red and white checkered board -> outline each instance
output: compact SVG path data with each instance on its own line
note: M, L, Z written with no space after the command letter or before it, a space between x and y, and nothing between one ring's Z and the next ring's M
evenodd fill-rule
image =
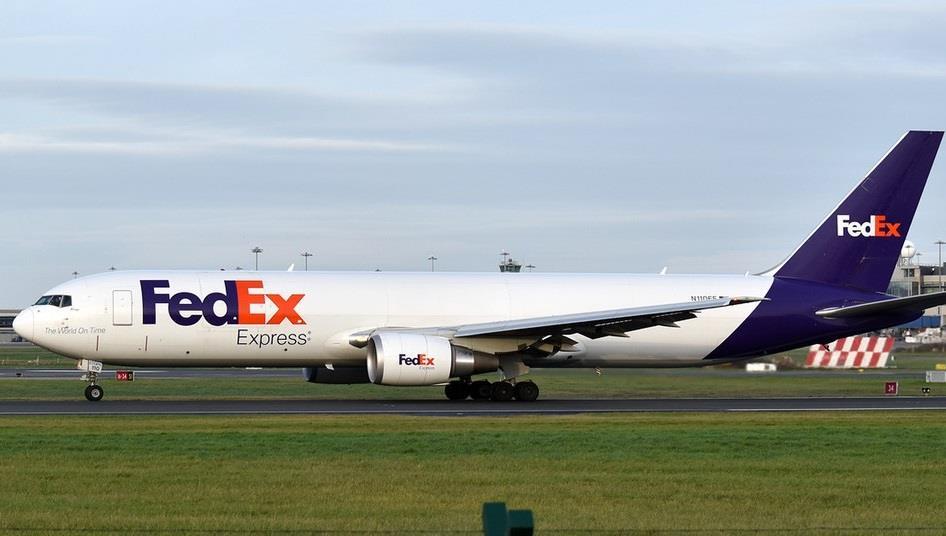
M894 341L891 337L847 337L828 344L829 351L823 345L814 345L810 347L805 366L812 368L884 368L888 360Z

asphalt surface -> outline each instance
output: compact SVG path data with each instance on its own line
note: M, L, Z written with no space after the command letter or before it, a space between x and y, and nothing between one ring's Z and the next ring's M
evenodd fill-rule
M684 399L540 400L532 403L514 402L414 400L236 400L130 401L126 400L90 402L84 400L66 401L0 401L0 415L209 415L264 414L393 414L439 416L470 416L557 415L587 413L696 412L879 411L946 410L946 397L901 397L832 398Z
M296 378L302 381L303 375L301 368L279 369L246 369L240 368L218 369L196 369L184 368L164 370L156 369L142 369L128 368L134 370L136 377L144 379L221 378L270 378L277 377ZM55 369L10 369L0 369L0 380L9 379L51 379L76 380L82 376L85 372L73 368ZM105 368L101 374L106 378L114 378L115 368Z
M685 376L689 375L733 377L743 377L749 374L764 376L775 374L781 377L792 376L808 377L817 376L876 376L891 380L898 379L925 378L925 370L908 369L842 370L833 369L829 370L817 369L783 370L776 373L748 373L740 369L710 369L694 368L692 369L622 369L628 373L643 376ZM220 378L302 378L302 368L275 369L271 368L254 369L236 368L200 369L189 368L163 369L144 369L128 368L135 371L136 377L145 379ZM19 379L50 379L77 380L84 372L71 368L0 368L0 380ZM115 368L108 367L101 373L104 378L114 378ZM561 372L574 373L576 369L562 369ZM544 373L552 369L540 369ZM604 374L611 373L605 369Z

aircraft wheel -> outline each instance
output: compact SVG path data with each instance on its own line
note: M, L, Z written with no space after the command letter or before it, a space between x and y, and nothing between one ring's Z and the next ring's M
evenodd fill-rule
M487 400L491 398L492 394L492 390L491 383L486 380L479 380L471 382L470 386L470 395L473 400Z
M104 391L101 386L93 384L86 387L84 392L85 396L88 401L94 402L98 401L102 399L104 395Z
M524 401L531 402L536 400L539 395L539 388L533 381L524 381L522 382L517 382L515 386L515 398L520 401Z
M514 396L515 390L512 384L506 381L499 381L501 382L496 382L491 385L491 400L503 402L512 400Z
M469 395L470 390L468 385L466 382L458 381L451 381L446 385L444 390L446 397L450 400L465 400Z

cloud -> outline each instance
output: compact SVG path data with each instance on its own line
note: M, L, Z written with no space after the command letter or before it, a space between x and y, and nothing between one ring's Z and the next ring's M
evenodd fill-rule
M18 45L35 46L71 46L97 42L100 39L87 35L63 34L35 34L29 35L0 37L0 46L14 46Z
M528 79L537 74L574 74L619 75L629 69L646 72L667 72L712 74L757 73L815 74L819 75L868 74L879 77L908 75L926 76L944 65L941 50L946 41L942 28L946 22L946 8L940 4L903 3L894 5L858 4L827 4L787 11L778 23L729 27L724 33L709 25L701 32L643 30L634 26L621 30L477 23L365 29L360 49L362 56L376 61L419 65L452 71L489 73ZM888 62L892 71L878 71L867 66L879 59ZM904 71L899 70L893 59L898 60Z
M166 156L257 150L268 152L371 152L382 153L463 151L462 145L403 133L412 113L420 114L420 104L411 100L325 95L306 89L244 85L221 85L71 78L56 79L0 78L0 99L43 103L50 108L48 124L41 124L28 130L0 132L0 153L64 153ZM63 109L86 123L83 127L74 126L67 115L63 122ZM424 109L434 110L438 103L424 103Z
M515 147L520 157L561 161L572 158L633 165L636 174L680 177L703 172L695 162L717 163L737 147L742 168L764 169L765 176L756 171L756 179L774 179L791 165L804 174L807 163L847 149L852 158L875 159L867 136L893 140L908 128L936 128L946 122L942 108L919 104L937 102L946 89L946 58L937 52L946 48L942 10L931 10L928 17L894 18L896 24L884 27L885 13L852 7L842 16L831 16L814 8L793 10L782 23L724 33L611 31L483 24L374 29L364 32L359 59L428 70L446 75L476 77L487 91L469 109L492 115L500 110L527 118L560 113L578 119L559 129L543 129L524 122L518 131L500 130L490 138L497 146ZM791 151L772 151L801 139L816 140L816 149L801 163ZM662 161L657 155L685 142L688 160ZM863 37L844 20L862 22L870 37ZM922 34L926 53L916 53L915 37Z
M208 35L162 9L162 26L129 12L115 29L93 8L82 12L91 23L40 27L51 36L62 29L101 35L104 43L69 54L41 46L69 40L37 36L0 43L15 60L0 80L0 164L11 185L5 193L13 229L2 295L29 297L45 288L34 270L64 271L47 282L115 266L230 266L253 261L247 250L258 242L275 266L298 260L300 248L316 250L322 268L424 269L430 253L439 256L438 268L494 270L501 247L545 270L655 272L668 263L672 272L762 270L781 260L906 128L943 128L945 9L938 4L842 4L615 5L604 14L543 5L542 13L516 7L482 8L487 24L458 22L454 8L420 9L424 26L406 26L380 13L349 15L307 7L292 10L293 25L262 24L274 11L250 7L238 26L212 8L194 8L219 22ZM946 218L933 202L946 196L946 176L936 167L917 221L941 229Z
M163 125L193 125L285 130L342 129L353 122L360 126L378 125L377 117L403 118L411 111L435 109L437 102L418 102L407 99L391 99L322 94L309 89L247 85L223 85L106 79L70 78L0 78L0 97L41 102L76 112L93 113L109 118L135 119Z
M431 152L462 151L460 147L443 144L429 144L394 141L320 138L311 137L245 136L223 133L189 133L174 136L164 141L121 140L105 141L58 139L46 136L10 133L0 133L0 153L70 153L163 156L175 156L250 150L305 152L333 151L342 152Z
M905 79L946 83L946 61L940 52L946 47L946 35L940 30L946 23L946 9L928 9L919 18L914 10L886 10L851 6L825 8L826 12L794 13L790 32L779 26L760 36L759 30L749 33L661 34L636 31L595 33L586 30L483 24L366 30L360 51L362 58L383 63L420 67L450 75L479 76L484 86L519 107L577 106L587 110L609 109L621 114L633 110L653 110L653 102L671 101L688 110L687 103L721 102L752 106L764 94L763 105L772 110L771 103L795 95L803 97L816 92L844 90L854 84L869 83L884 91L901 86Z

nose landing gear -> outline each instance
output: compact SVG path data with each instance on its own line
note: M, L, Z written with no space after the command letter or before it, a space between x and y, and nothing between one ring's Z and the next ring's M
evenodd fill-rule
M102 372L103 367L101 362L93 361L81 359L76 367L87 372L82 375L81 379L89 384L85 389L84 393L87 400L91 402L96 402L102 399L104 395L104 391L102 387L96 383L98 374Z
M94 402L101 400L104 396L104 392L101 386L93 383L86 387L84 393L87 400Z

